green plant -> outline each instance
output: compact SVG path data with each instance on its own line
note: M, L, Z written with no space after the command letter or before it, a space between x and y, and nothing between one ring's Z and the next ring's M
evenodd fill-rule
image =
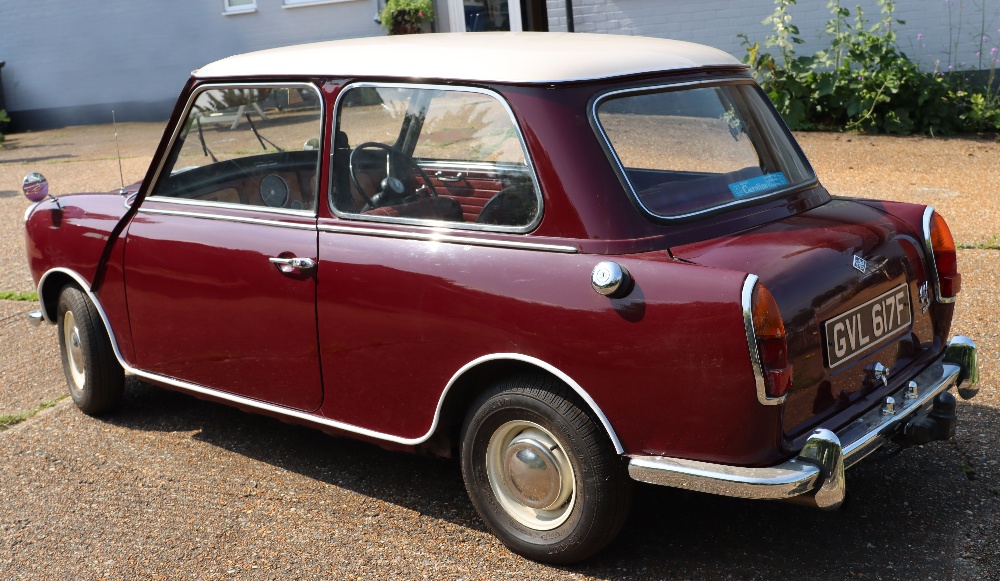
M11 120L7 113L5 109L0 109L0 123L9 123ZM3 143L5 139L4 133L0 132L0 147L3 147Z
M751 44L746 35L739 35L747 53L745 60L789 126L794 129L823 127L903 134L913 133L938 134L962 131L1000 131L1000 90L992 88L995 77L997 47L990 50L991 66L988 81L979 87L965 75L946 75L937 70L925 72L900 49L895 28L905 22L894 17L895 0L878 0L881 18L872 24L859 6L853 14L837 0L830 0L827 5L832 16L824 29L829 38L829 47L810 56L796 56L795 45L803 43L789 13L796 0L775 0L776 10L762 23L771 25L773 31L765 39L763 49L759 43Z
M3 431L34 416L41 411L55 406L58 402L68 397L64 395L55 400L42 402L38 407L32 410L15 414L10 414L0 415L0 431Z
M38 301L37 293L33 292L2 291L1 291L0 292L0 300L25 301Z
M389 0L379 15L379 22L385 28L389 35L418 33L422 32L421 25L424 21L434 19L434 9L432 0Z
M961 249L995 250L1000 250L1000 235L995 234L985 241L982 241L970 244L966 243L960 244L957 247Z

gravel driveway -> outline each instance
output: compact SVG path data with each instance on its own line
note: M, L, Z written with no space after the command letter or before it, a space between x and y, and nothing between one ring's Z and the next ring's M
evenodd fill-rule
M1000 311L1000 144L997 140L901 138L813 133L797 135L825 185L834 193L932 203L948 220L959 243L963 285L953 332L971 335L980 346L983 387L978 399L960 403L957 439L868 460L849 472L849 503L832 514L785 504L736 500L638 485L636 507L617 542L596 557L574 568L539 565L512 554L484 530L466 496L457 463L391 452L140 384L131 377L121 411L101 420L83 416L66 398L53 327L30 328L23 317L37 303L0 300L0 415L39 413L0 433L0 579L186 578L283 579L1000 579L1000 467L998 463ZM112 128L106 125L11 135L0 154L0 291L33 291L24 260L22 215L27 203L16 191L25 172L43 171L55 193L116 188L119 180ZM163 128L157 124L120 124L125 182L141 180Z

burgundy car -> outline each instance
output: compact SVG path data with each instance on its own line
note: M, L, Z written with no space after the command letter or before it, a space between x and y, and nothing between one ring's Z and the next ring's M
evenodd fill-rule
M415 35L294 46L226 58L194 72L184 89L143 182L111 192L51 197L40 174L25 178L27 254L42 306L30 319L56 324L71 398L85 414L107 413L121 401L126 372L155 385L386 446L458 456L471 501L489 528L512 549L533 559L564 564L592 555L613 539L628 515L633 480L749 499L793 500L833 509L845 498L845 470L887 442L907 446L953 437L956 421L953 388L965 399L976 395L978 375L974 341L948 336L960 283L954 242L945 221L931 206L831 197L745 65L719 50L682 42L619 36L515 33Z

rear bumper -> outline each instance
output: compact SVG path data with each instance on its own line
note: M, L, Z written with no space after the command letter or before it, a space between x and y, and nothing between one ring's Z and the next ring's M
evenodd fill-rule
M902 434L910 422L926 415L938 395L955 386L963 399L970 399L978 393L978 366L975 342L964 336L957 336L949 344L945 353L903 387L890 395L893 404L873 409L836 433L827 429L817 429L795 458L773 467L748 468L666 457L633 455L629 457L629 475L635 480L660 485L741 498L785 500L798 499L822 508L834 509L843 502L846 489L844 471L876 450L891 439Z

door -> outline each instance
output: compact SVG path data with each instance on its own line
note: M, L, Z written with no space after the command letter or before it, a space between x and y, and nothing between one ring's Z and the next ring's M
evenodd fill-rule
M314 87L293 85L252 87L214 86L196 93L158 182L151 188L126 232L125 275L129 314L138 367L144 371L238 395L303 410L317 410L322 402L315 309L317 259L316 200L321 120L320 98Z
M517 247L541 218L541 195L513 115L498 94L483 88L356 82L343 89L336 123L340 145L334 156L334 207L339 217L320 219L319 250L322 272L317 291L317 307L326 397L323 410L328 417L365 429L415 439L428 433L445 382L462 366L481 355L511 349L508 331L497 330L537 307L517 300L498 300L488 281L512 281L500 294L515 294L526 287L523 262L533 262L536 274L548 263ZM439 242L437 236L479 239L504 233L517 237L509 249Z

